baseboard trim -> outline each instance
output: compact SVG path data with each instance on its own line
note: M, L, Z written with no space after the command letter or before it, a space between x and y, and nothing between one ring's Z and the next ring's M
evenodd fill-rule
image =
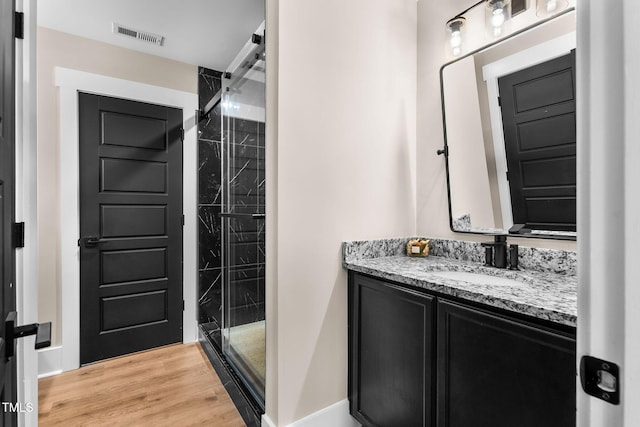
M263 413L261 420L261 427L276 427L275 423L273 423L269 417L264 414Z
M37 351L38 357L38 379L43 378L59 374L63 372L62 365L62 346L52 347L40 350Z
M288 427L324 427L328 426L337 427L360 427L360 424L350 415L349 408L349 403L347 399L345 399L322 409L299 420L289 425Z

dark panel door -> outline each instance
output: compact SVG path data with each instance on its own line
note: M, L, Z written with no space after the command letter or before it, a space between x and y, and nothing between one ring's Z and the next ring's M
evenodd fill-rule
M572 53L503 77L498 80L500 93L514 224L525 224L527 228L538 229L576 231L576 113L575 90L575 55Z
M15 310L15 296L13 284L15 280L15 251L12 239L12 228L15 216L14 211L15 189L14 179L15 145L15 84L14 69L15 65L14 36L14 15L15 5L13 0L2 0L0 7L0 39L1 77L0 88L2 92L0 106L0 278L1 282L0 293L0 376L0 402L16 402L16 380L15 357L8 359L5 356L7 348L5 321L8 314ZM1 426L17 425L16 411L3 410L0 419Z
M82 93L79 97L80 113L80 188L81 324L81 364L182 341L182 289L182 111L178 109Z
M575 339L550 331L531 326L499 316L453 303L438 301L438 362L437 367L438 399L438 427L539 427L543 426L566 427L576 427L576 377L575 362L576 356Z
M351 273L349 288L349 388L350 412L359 422L366 426L394 427L431 426L433 419L432 401L435 382L434 373L434 298L377 280Z

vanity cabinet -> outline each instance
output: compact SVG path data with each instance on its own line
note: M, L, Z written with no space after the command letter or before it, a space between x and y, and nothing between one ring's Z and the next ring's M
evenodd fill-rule
M351 413L363 426L492 427L538 427L542 426L575 427L576 376L575 371L575 334L565 328L526 320L498 309L458 301L355 273L349 272L349 396Z
M350 275L349 294L349 386L350 413L364 426L432 426L435 419L434 405L435 399L434 353L435 347L435 297L360 275Z
M495 427L538 427L542 426L575 427L576 376L575 371L576 356L575 339L564 334L491 312L440 299L437 306L437 427L450 427L488 426Z

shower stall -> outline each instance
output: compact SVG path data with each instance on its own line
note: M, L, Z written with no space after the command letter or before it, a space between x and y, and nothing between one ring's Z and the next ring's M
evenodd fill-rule
M238 384L260 409L264 410L265 370L265 81L263 26L251 38L226 71L222 73L200 68L200 95L201 103L199 131L199 243L200 270L199 321L201 334L224 361Z

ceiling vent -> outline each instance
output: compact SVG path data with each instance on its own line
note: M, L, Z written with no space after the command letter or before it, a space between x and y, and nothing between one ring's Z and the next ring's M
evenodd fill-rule
M114 34L118 34L124 36L137 39L145 42L154 44L162 47L164 41L164 37L159 35L147 32L139 31L131 28L125 27L121 25L114 22L112 28Z

